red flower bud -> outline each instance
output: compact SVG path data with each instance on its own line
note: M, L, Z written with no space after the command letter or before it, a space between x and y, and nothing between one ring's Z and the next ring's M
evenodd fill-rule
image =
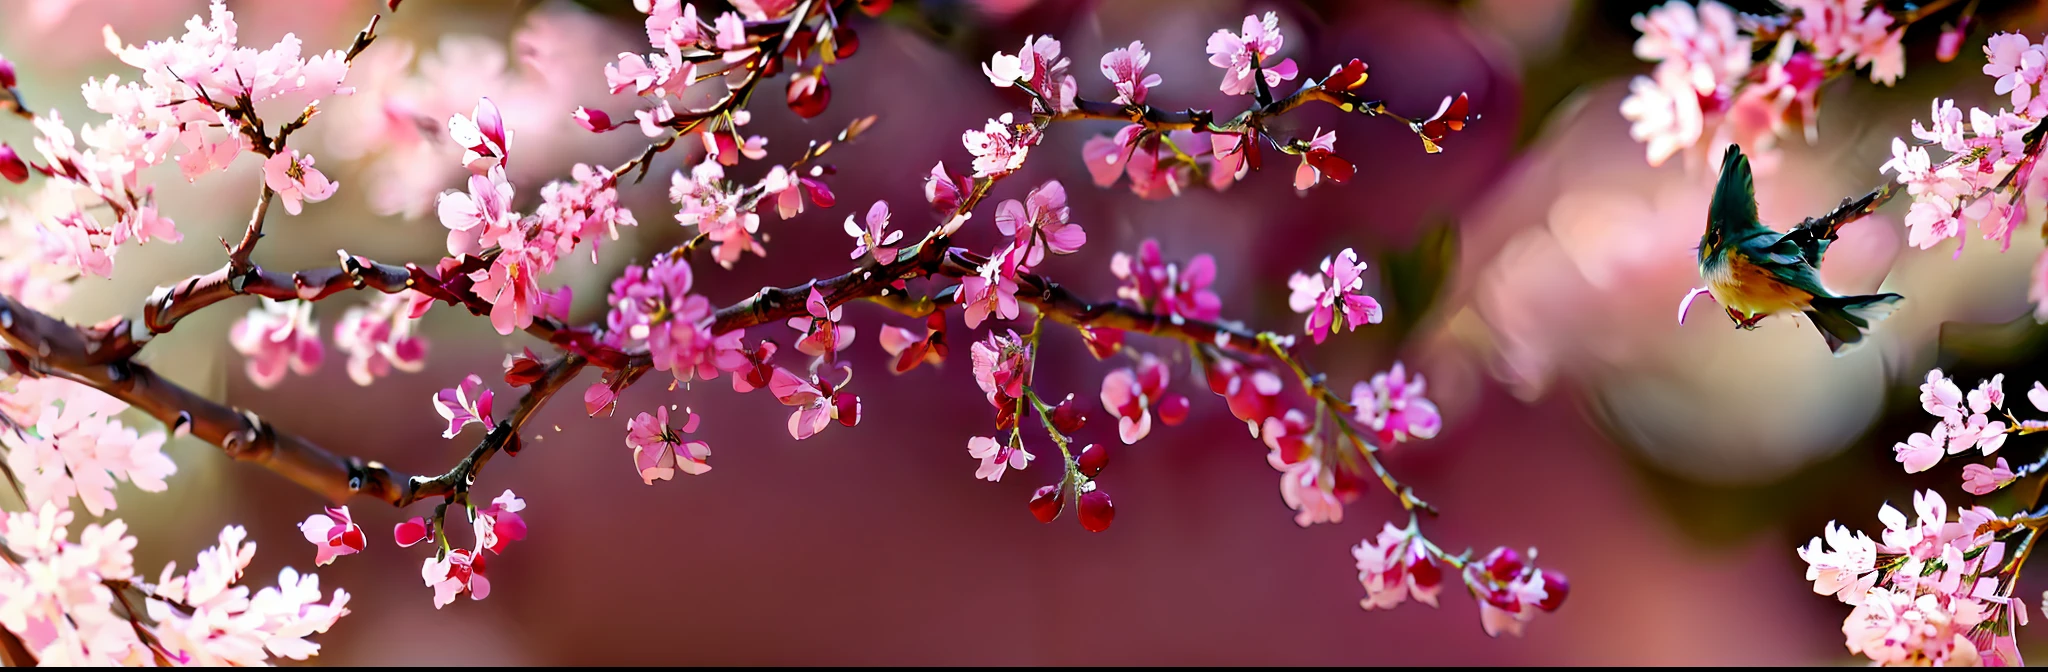
M1096 444L1090 444L1083 449L1077 460L1077 468L1084 475L1094 479L1107 466L1109 459L1106 448Z
M1168 394L1163 398L1158 410L1160 421L1169 426L1177 426L1186 420L1190 411L1190 402L1186 397L1176 394Z
M1062 511L1064 506L1064 493L1061 484L1054 484L1041 487L1035 491L1028 504L1031 514L1043 523L1052 523Z
M1080 499L1079 519L1083 527L1092 532L1102 532L1109 528L1115 516L1114 506L1109 497L1100 489L1083 494Z
M1125 333L1123 330L1111 328L1083 328L1082 333L1085 343L1091 354L1099 360L1105 359L1118 353L1123 345Z
M1318 148L1309 150L1305 158L1307 162L1321 172L1323 176L1339 183L1347 182L1355 172L1354 166L1348 161L1327 150Z
M1085 414L1079 409L1079 405L1071 394L1056 406L1050 421L1061 434L1071 435L1079 430L1085 425L1086 419Z
M572 115L579 126L594 133L602 133L612 130L614 125L606 112L599 110L590 109L579 106Z
M857 395L842 392L834 396L835 411L840 423L849 427L856 426L860 419L861 407Z
M1537 604L1544 612L1553 612L1560 607L1569 594L1570 586L1566 576L1559 572L1544 570L1539 570L1537 574L1543 578L1547 596Z
M13 183L19 184L24 182L29 178L28 166L23 162L12 148L4 143L0 143L0 176Z
M814 118L825 110L830 100L830 87L821 67L817 67L808 72L795 75L791 78L787 90L787 104L792 111L804 118Z
M891 7L893 0L859 0L859 6L862 12L871 17L879 16Z
M857 33L849 27L841 26L833 31L832 39L835 48L834 55L836 59L845 59L850 57L858 51L859 45L859 39Z
M1497 581L1504 582L1509 581L1521 573L1524 568L1523 561L1517 552L1512 549L1504 547L1497 547L1482 560L1482 568L1493 578Z
M16 72L12 63L3 56L0 56L0 89L11 89L17 86Z

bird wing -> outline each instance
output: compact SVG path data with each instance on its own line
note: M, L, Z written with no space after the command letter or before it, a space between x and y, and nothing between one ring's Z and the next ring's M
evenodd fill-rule
M1818 257L1832 239L1808 238L1801 234L1801 228L1773 238L1769 235L1760 235L1745 241L1742 245L1756 264L1787 285L1818 297L1834 296L1823 285L1816 268Z
M1731 145L1725 151L1720 175L1709 210L1709 226L1728 232L1733 236L1763 227L1758 216L1753 175L1750 164L1739 145Z

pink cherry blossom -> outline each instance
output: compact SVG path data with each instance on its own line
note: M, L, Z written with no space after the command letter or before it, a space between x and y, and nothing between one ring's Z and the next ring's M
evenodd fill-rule
M890 264L896 260L899 251L893 246L905 236L902 231L887 231L890 215L887 202L877 201L866 214L864 226L856 223L851 214L844 222L844 231L856 240L856 246L849 258L857 259L864 254L872 253L877 263Z
M394 369L417 374L424 366L429 343L415 332L419 319L410 312L416 307L423 311L430 304L417 301L425 295L409 291L404 293L380 295L368 304L350 307L336 324L333 334L334 345L349 357L345 369L357 385L367 386Z
M690 475L700 475L712 469L705 460L711 454L707 443L699 440L684 440L680 434L694 433L700 418L694 413L688 413L688 418L679 430L669 426L667 406L657 407L657 414L652 416L643 411L629 422L626 443L633 451L634 462L644 482L650 485L657 480L670 480L678 470Z
M1014 259L1019 256L1012 249L990 260L977 274L962 278L959 300L965 307L964 316L968 329L976 328L991 315L1003 320L1014 320L1019 313L1019 306L1016 296L1018 286L1012 274L1004 270L1006 266L1013 267Z
M1442 420L1435 405L1423 396L1426 392L1425 381L1420 374L1408 379L1402 363L1396 362L1389 371L1375 374L1369 382L1360 382L1354 386L1350 400L1355 410L1355 421L1373 432L1382 448L1413 439L1431 439L1441 430Z
M506 128L498 108L488 97L479 98L471 116L452 115L448 122L449 137L459 146L465 150L461 163L474 174L481 175L502 166L508 157L510 133Z
M1386 609L1399 605L1411 596L1417 601L1435 607L1442 587L1443 570L1432 557L1425 542L1413 525L1404 530L1387 522L1375 540L1361 542L1352 549L1361 582L1367 594L1359 603L1365 610Z
M974 342L970 347L975 379L990 404L1000 412L1014 413L1017 406L1024 397L1025 388L1029 386L1034 354L1032 347L1012 329L1003 334L991 332L982 340Z
M1946 454L1949 441L1949 424L1938 424L1931 433L1914 433L1904 442L1897 443L1894 448L1896 460L1901 463L1907 473L1917 473L1931 468Z
M447 248L452 255L477 254L487 247L500 245L508 235L515 235L518 229L518 215L511 210L515 188L507 181L503 169L492 169L481 175L471 175L467 181L468 192L447 191L438 197L438 218L449 231Z
M1269 464L1283 474L1280 489L1283 501L1291 509L1296 511L1295 522L1303 528L1317 523L1341 523L1343 516L1343 503L1335 493L1335 476L1317 457L1309 457L1291 462L1287 461L1280 450L1273 450L1268 454Z
M994 438L977 436L970 439L968 449L971 457L983 460L976 473L976 478L998 483L1007 469L1024 470L1035 457L1019 445L998 443Z
M1146 310L1191 319L1213 321L1221 316L1221 300L1212 288L1216 275L1214 258L1208 254L1199 254L1188 261L1185 267L1163 261L1158 243L1154 238L1142 242L1136 255L1119 252L1112 257L1111 271L1120 281L1117 297L1134 302Z
M280 571L277 584L251 593L248 586L238 585L255 555L255 544L246 541L246 530L232 525L220 531L219 544L201 552L192 570L179 575L175 563L166 566L145 605L157 648L166 657L192 665L258 665L269 655L303 661L321 648L304 637L327 630L347 613L348 592L336 588L330 601L322 605L317 575L301 574L288 566ZM119 622L122 630L131 630L125 622Z
M1023 203L1008 199L998 205L994 225L1005 235L1014 238L1014 245L1025 252L1019 266L1029 269L1040 264L1048 250L1055 255L1073 254L1086 242L1086 233L1079 225L1069 223L1069 211L1065 189L1056 179L1033 189Z
M1363 293L1365 264L1359 262L1354 251L1347 247L1334 258L1324 258L1319 274L1311 275L1296 272L1290 279L1290 306L1294 312L1308 314L1305 330L1319 344L1331 333L1346 325L1353 330L1362 325L1379 323L1382 316L1380 305L1375 299Z
M303 375L309 375L318 368L324 356L324 347L320 341L318 323L311 317L312 303L299 301L278 302L265 298L262 306L252 310L232 327L229 336L232 346L247 358L246 370L251 380L264 389L272 388L282 381L288 370Z
M1994 466L1979 464L1968 464L1963 468L1964 490L1974 495L1983 496L2002 488L2017 479L2016 475L2003 457L1997 459Z
M534 212L538 227L553 233L557 243L556 256L563 256L580 241L587 240L591 242L591 259L595 262L601 234L613 241L619 238L619 226L637 226L638 222L631 211L620 204L615 180L605 168L578 163L571 168L572 182L550 182L540 190L543 202Z
M660 256L651 267L629 266L612 285L609 301L611 308L606 319L606 341L617 347L636 350L644 346L652 357L657 370L671 372L677 379L685 382L700 377L708 380L717 377L719 359L740 348L740 331L711 334L715 315L708 299L692 292L693 274L686 260Z
M361 528L352 519L347 507L329 507L321 514L316 514L299 524L299 528L306 539L316 546L316 566L325 566L338 557L360 552L366 547L366 538Z
M537 246L501 250L489 268L475 271L470 274L474 292L493 306L488 316L493 327L502 336L529 327L533 322L535 309L540 303L542 291L538 284L538 278L552 267L553 260L548 250Z
M426 586L434 589L433 603L437 609L452 603L457 596L467 592L473 600L483 600L489 595L490 585L484 573L485 567L485 557L469 549L456 548L448 552L445 558L428 558L423 562L422 577Z
M1060 112L1073 109L1076 90L1073 77L1067 73L1071 61L1061 56L1061 43L1049 36L1032 36L1026 38L1023 48L1015 56L997 52L982 67L985 74L996 87L1005 88L1021 84L1056 105L1059 109L1047 110L1034 98L1034 109L1043 112Z
M1822 538L1818 537L1811 539L1807 546L1797 549L1798 556L1809 565L1806 574L1807 581L1813 581L1815 594L1836 596L1845 603L1857 604L1882 576L1877 571L1878 549L1876 543L1865 534L1831 522L1824 529L1828 551L1824 550Z
M767 195L772 195L779 215L786 220L803 213L806 197L813 204L823 208L832 207L836 202L836 197L825 182L818 178L825 174L821 166L812 166L808 175L803 175L782 166L774 166L760 184Z
M760 215L744 207L741 194L733 193L721 186L725 176L722 166L712 161L706 161L695 166L687 177L679 170L671 178L670 201L680 205L676 220L684 226L694 226L718 245L712 255L721 265L730 268L743 252L751 251L758 255L765 255L765 250L754 237L760 226Z
M955 174L946 169L943 162L936 164L924 181L924 190L927 201L935 210L943 214L950 214L957 209L964 195L972 190L972 181L966 176Z
M396 544L402 547L409 547L426 540L431 533L431 527L423 517L415 517L394 526L394 539Z
M449 422L443 438L454 438L468 424L477 423L489 430L496 425L492 407L494 392L482 388L481 378L473 373L465 377L457 387L441 389L433 398L436 411Z
M1497 548L1484 561L1467 564L1464 579L1478 596L1482 626L1488 635L1495 637L1504 632L1520 637L1525 625L1539 612L1552 610L1545 571L1523 566L1519 559L1503 562L1500 558L1517 556L1511 549Z
M834 420L848 426L854 426L859 420L859 398L841 389L852 375L848 370L847 379L835 386L818 376L807 381L786 369L776 368L767 386L783 405L797 407L790 417L788 427L793 439L802 440L821 432Z
M1889 85L1904 73L1904 54L1901 42L1905 27L1889 30L1894 18L1881 3L1872 3L1867 0L1790 0L1784 5L1799 12L1800 19L1793 27L1795 34L1813 50L1814 56L1824 61L1846 62L1853 61L1856 68L1871 67L1871 81Z
M1268 11L1262 18L1255 15L1245 17L1242 33L1233 34L1226 29L1219 29L1209 37L1206 50L1211 64L1226 71L1219 88L1228 95L1242 95L1256 90L1252 72L1255 65L1262 66L1266 85L1276 87L1283 81L1294 79L1298 74L1298 69L1291 57L1272 65L1265 62L1279 52L1284 44L1284 36L1279 29L1277 14Z
M840 324L843 312L843 306L828 307L821 293L813 286L807 299L806 306L810 316L789 319L789 326L806 335L795 344L798 351L813 356L824 356L849 347L857 334L853 327Z
M1015 171L1023 165L1031 145L1036 144L1037 132L1028 130L1020 134L1014 130L1011 113L1005 113L996 119L989 120L982 130L968 130L963 135L963 143L974 157L973 165L975 177L986 177L1006 174Z
M1082 157L1095 184L1100 187L1109 187L1125 174L1133 157L1144 129L1142 125L1132 124L1123 127L1113 136L1097 135L1085 142L1082 151ZM1156 156L1148 153L1146 157L1156 162ZM1134 176L1133 181L1135 189L1138 178Z
M36 379L17 378L11 382L12 392L0 392L0 417L18 417L28 426L12 430L0 429L0 446L6 447L5 462L23 502L32 509L47 502L69 508L69 500L75 496L89 513L98 516L118 506L113 491L117 480L125 480L145 492L163 492L167 487L165 479L176 472L176 465L162 451L166 436L161 430L144 434L123 424L117 417L128 405L102 392L64 379L51 377Z
M1336 136L1334 129L1325 134L1319 127L1308 144L1308 148L1302 152L1302 160L1295 173L1294 187L1298 190L1306 190L1314 186L1320 181L1325 179L1342 182L1350 178L1349 164L1334 156L1334 143ZM1325 174L1325 169L1336 171Z
M1136 369L1124 368L1113 371L1104 378L1100 399L1105 409L1118 419L1119 436L1128 446L1148 436L1151 426L1153 408L1159 408L1163 420L1170 424L1178 424L1185 415L1187 402L1185 398L1165 390L1169 380L1168 366L1149 353L1144 355ZM1169 415L1168 408L1175 409L1176 415Z
M1150 55L1141 41L1134 41L1127 47L1108 52L1101 59L1100 68L1106 78L1110 80L1117 92L1114 102L1125 105L1144 105L1149 88L1159 86L1164 81L1160 75L1144 73L1150 62Z
M488 505L474 509L473 526L477 537L478 551L489 550L495 554L501 554L503 549L513 541L523 540L527 533L527 525L518 512L526 508L526 503L507 488Z
M330 182L321 172L313 168L314 160L310 155L301 156L296 149L278 152L264 162L265 185L277 194L287 212L297 216L301 211L303 202L321 202L332 196L338 187L338 183Z

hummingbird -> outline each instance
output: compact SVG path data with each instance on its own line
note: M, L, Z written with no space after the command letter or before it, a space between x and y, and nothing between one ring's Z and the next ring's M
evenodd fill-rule
M1824 287L1817 270L1830 243L1834 241L1846 218L1834 216L1808 220L1782 234L1759 221L1751 165L1737 144L1727 147L1698 252L1699 271L1707 286L1689 293L1681 306L1680 320L1692 300L1702 291L1710 293L1740 329L1751 330L1764 317L1792 311L1803 312L1821 333L1832 352L1839 356L1862 341L1874 323L1892 314L1903 297L1895 292L1841 297Z

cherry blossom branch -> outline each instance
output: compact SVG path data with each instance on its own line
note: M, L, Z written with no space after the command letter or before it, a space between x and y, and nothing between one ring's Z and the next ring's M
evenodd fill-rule
M14 368L27 375L57 375L107 393L152 416L175 433L188 433L221 449L231 458L261 465L337 503L353 495L363 495L393 503L412 500L409 477L374 461L340 457L301 437L280 431L252 412L223 405L160 377L149 367L124 359L106 363L93 356L90 346L95 342L92 330L76 328L0 294L0 337L11 350L6 351Z
M484 438L463 460L443 475L435 477L414 477L410 482L406 496L392 503L401 508L419 500L437 497L450 497L453 502L465 499L469 487L474 484L476 475L497 452L516 454L520 447L519 432L541 407L584 369L588 362L583 356L569 354L547 366L541 378L532 384L510 416L494 425Z
M1183 130L1234 133L1250 128L1261 128L1264 120L1280 116L1313 102L1326 103L1346 112L1354 112L1369 117L1384 116L1414 126L1416 122L1390 112L1382 101L1365 101L1348 92L1327 90L1321 81L1309 81L1289 97L1261 105L1255 105L1219 123L1217 114L1211 109L1188 109L1180 111L1169 111L1149 105L1121 105L1111 102L1074 98L1075 109L1050 115L1049 121L1104 120L1123 121L1141 125L1152 131L1168 131ZM1036 95L1029 87L1020 87Z

